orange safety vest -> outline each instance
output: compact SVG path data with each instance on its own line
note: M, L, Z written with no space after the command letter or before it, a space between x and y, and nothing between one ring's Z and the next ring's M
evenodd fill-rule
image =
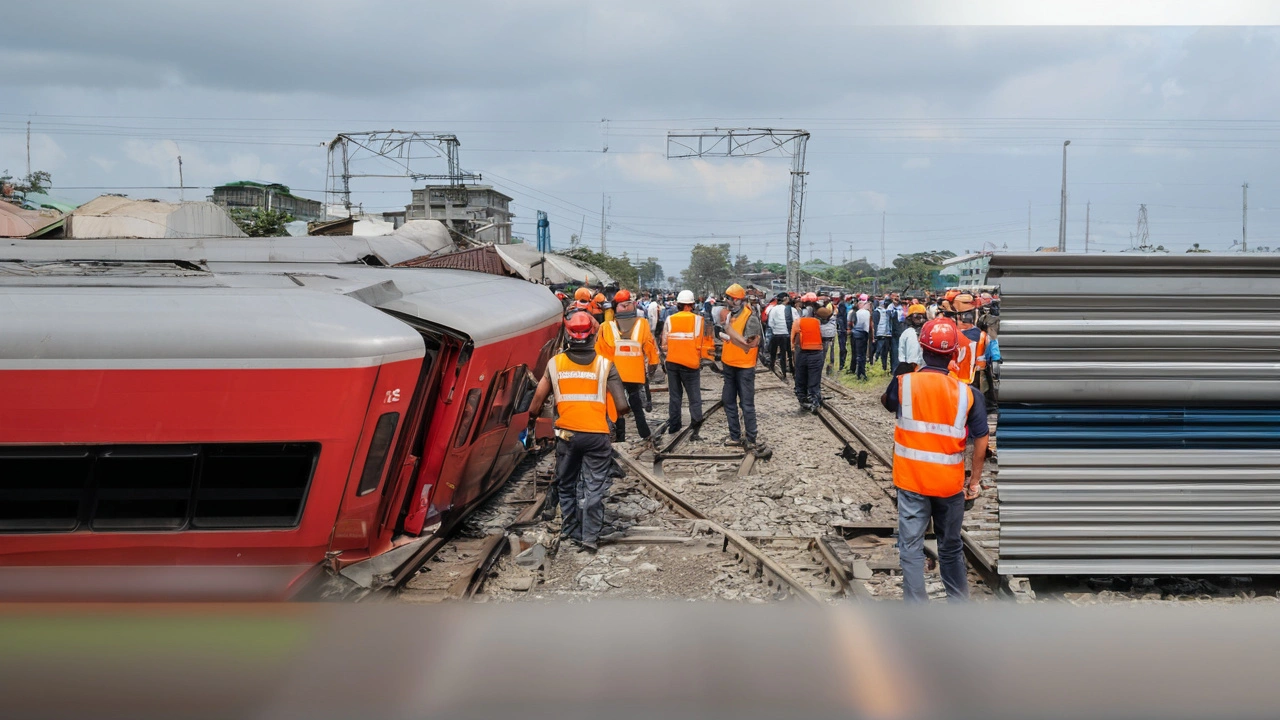
M951 376L937 372L920 371L899 376L899 405L894 436L893 482L897 487L931 497L950 497L964 490L964 452L967 435L967 418L971 401L970 388Z
M800 350L823 350L821 331L821 326L820 321L815 317L811 316L801 318L796 321L794 332L799 334L800 340Z
M645 361L648 354L652 364L657 364L657 353L653 346L654 342L646 319L636 318L629 337L623 337L616 320L607 323L603 326L596 345L597 353L613 361L623 382L630 383L645 383Z
M700 368L702 358L710 359L711 355L703 330L704 317L689 311L681 311L668 317L664 327L664 333L667 340L667 361L679 365L693 369Z
M617 417L613 399L607 388L609 373L612 363L605 357L598 355L591 365L581 365L572 361L566 353L560 353L548 365L548 372L556 405L555 427L576 432L599 433L610 433L609 421Z
M740 368L754 368L757 363L758 348L753 348L749 350L743 350L729 340L723 344L721 359L725 365ZM731 321L730 325L741 335L745 335L745 330L751 314L751 308L745 308L738 318Z
M961 334L964 342L959 343L955 357L949 364L948 368L951 375L957 379L970 384L974 382L978 372L986 367L985 357L988 343L988 335L983 331L976 342Z

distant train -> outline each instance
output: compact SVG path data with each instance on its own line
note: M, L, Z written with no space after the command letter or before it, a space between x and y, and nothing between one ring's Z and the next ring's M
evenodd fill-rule
M561 305L547 288L516 279L460 270L389 267L360 238L296 238L276 240L15 241L0 247L0 418L0 599L150 597L266 599L315 594L318 588L386 572L434 533L447 528L508 477L525 453L521 440L535 383L560 342Z

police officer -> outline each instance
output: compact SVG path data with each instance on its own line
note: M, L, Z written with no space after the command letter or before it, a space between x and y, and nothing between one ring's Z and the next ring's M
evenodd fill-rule
M613 421L629 410L623 384L612 362L595 352L595 326L588 312L572 314L565 322L569 349L552 358L536 389L531 408L541 408L548 396L555 396L556 483L562 517L561 537L580 543L588 552L595 552L604 520L604 496L608 486L613 459L611 438ZM529 432L532 433L537 413L531 411Z
M745 290L736 283L726 289L725 294L730 312L721 337L724 342L721 355L723 382L722 401L726 414L729 433L724 445L754 448L757 440L757 425L754 401L755 387L754 382L758 350L763 332L763 327L756 312L745 304ZM743 417L740 425L738 414L740 403ZM742 433L745 424L745 438Z
M651 437L644 411L646 382L658 365L659 359L656 343L646 318L640 316L628 290L620 289L614 294L615 318L603 324L596 343L597 353L613 362L623 383L629 407L635 419L637 431L642 445ZM625 419L618 418L616 439L620 442L625 441Z
M927 322L919 333L924 365L919 371L894 377L881 399L885 408L897 414L893 479L897 492L900 561L905 602L928 602L925 588L923 542L931 519L937 537L941 575L949 601L962 601L969 596L961 533L965 500L978 497L989 433L984 399L980 393L948 374L947 366L963 339L955 325L944 317ZM974 441L973 475L966 479L965 452L967 438Z
M691 425L695 439L703 420L700 380L700 369L704 361L709 363L713 357L714 343L710 323L704 315L693 312L696 301L692 291L682 290L676 300L677 311L665 320L661 341L663 354L666 360L669 402L669 414L667 432L673 434L682 429L681 407L684 395L688 394Z

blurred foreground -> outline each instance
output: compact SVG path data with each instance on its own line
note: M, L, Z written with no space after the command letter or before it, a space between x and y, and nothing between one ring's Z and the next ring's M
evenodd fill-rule
M886 606L818 610L792 606L594 603L567 605L405 607L384 605L193 605L5 606L0 617L0 689L5 717L146 718L590 718L775 718L1275 717L1280 700L1276 676L1280 617L1265 607L1205 608L1125 607L1087 609L998 605L912 609Z

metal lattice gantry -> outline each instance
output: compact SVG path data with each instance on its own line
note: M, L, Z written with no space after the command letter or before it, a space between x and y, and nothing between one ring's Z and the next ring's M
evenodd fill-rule
M481 179L480 175L461 170L459 163L459 141L456 135L448 133L401 131L393 130L352 133L341 133L328 143L328 169L326 189L326 205L341 204L350 213L352 205L350 184L351 178L409 178L415 181L426 180L447 181L449 185L458 186ZM423 173L415 170L415 162L436 160L443 157L447 164L447 174ZM352 172L352 163L372 159L381 159L379 170L371 172ZM388 173L384 170L388 163L399 171Z
M799 291L800 243L806 183L805 154L810 133L804 130L794 130L763 128L715 128L710 130L670 131L667 137L667 158L730 157L751 157L771 155L792 158L790 203L786 238L787 260L787 290Z

